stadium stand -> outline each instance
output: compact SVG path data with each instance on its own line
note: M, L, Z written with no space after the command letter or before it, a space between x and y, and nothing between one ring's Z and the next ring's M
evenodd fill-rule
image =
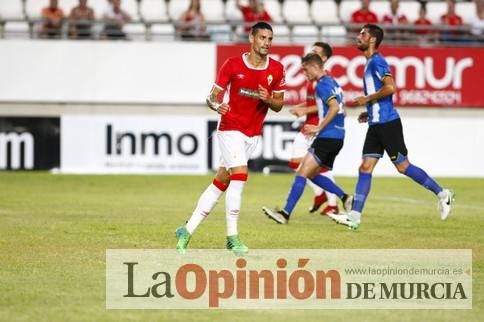
M298 42L314 37L335 43L345 43L347 36L346 32L351 14L361 6L360 0L342 0L339 10L335 0L263 0L264 6L273 18L273 25L277 32L276 42ZM132 21L124 27L124 31L134 40L167 40L176 39L173 25L188 6L190 0L122 0L122 8L131 16ZM0 0L0 38L35 38L42 23L40 14L42 8L47 6L48 0ZM235 5L235 0L202 0L202 9L212 41L223 42L237 40L242 28L242 15ZM433 30L446 30L440 23L440 17L448 10L445 1L427 0L428 17L434 25ZM88 0L88 5L94 9L96 18L94 29L95 39L98 39L102 26L102 16L109 4L107 0ZM456 11L463 19L465 25L475 14L475 5L473 1L457 0ZM418 17L420 1L414 0L400 0L401 11L405 13L411 23ZM371 0L370 9L376 13L380 20L390 9L388 0ZM59 0L59 6L67 16L71 9L77 4L77 0ZM464 41L469 34L469 28L466 24L462 29ZM415 42L415 35L408 40ZM62 38L68 37L64 31Z

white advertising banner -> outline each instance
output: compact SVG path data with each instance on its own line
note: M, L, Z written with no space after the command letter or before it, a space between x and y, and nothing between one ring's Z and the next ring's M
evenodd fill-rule
M207 170L207 122L205 117L178 116L128 115L66 115L61 118L61 173L117 173L204 174Z
M3 40L0 44L0 68L3 77L0 78L0 101L27 102L118 103L132 103L136 104L153 103L202 104L214 81L216 52L214 43L178 43L141 42L135 44L131 42L109 42L89 41L85 42L54 40Z

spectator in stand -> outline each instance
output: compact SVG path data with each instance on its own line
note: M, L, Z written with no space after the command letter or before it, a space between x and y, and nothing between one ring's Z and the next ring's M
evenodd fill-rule
M455 6L456 0L446 0L448 9L446 14L442 15L440 20L442 25L445 25L455 27L459 27L463 26L463 21L461 17L456 14L455 10ZM448 30L441 33L441 41L462 41L461 37L463 33L462 31L454 30Z
M399 0L391 0L390 7L391 11L389 14L385 14L383 18L383 24L388 25L408 25L408 20L404 13L399 13ZM409 34L405 30L397 29L388 29L390 30L385 30L390 39L398 40L404 38Z
M378 19L376 14L369 9L370 1L371 0L361 0L361 8L353 13L351 17L351 23L358 24L374 23L378 23ZM358 29L362 28L361 27L360 25Z
M425 26L431 26L432 22L427 18L427 15L426 2L422 2L419 4L421 4L419 12L419 17L414 23L414 25L420 27L420 29L416 30L415 29L415 33L419 39L419 41L424 42L431 41L435 39L435 32L431 30L423 28Z
M361 0L361 8L353 13L351 17L350 24L359 24L356 27L347 29L349 33L355 36L359 33L361 29L361 25L369 23L374 23L374 24L378 23L378 18L376 14L369 9L370 0Z
M180 34L182 39L207 40L209 39L206 29L205 19L203 14L201 10L201 5L200 0L192 0L187 10L182 14L178 20L178 23L176 27L177 30Z
M127 13L121 9L121 0L112 0L111 3L106 10L103 15L103 20L105 23L104 29L102 34L102 38L109 39L119 40L123 39L127 39L127 36L124 32L122 28L127 22L131 21L131 17Z
M58 0L49 0L49 6L42 9L41 16L45 22L42 26L41 33L41 37L52 38L60 38L62 30L62 22L64 18L64 14L62 9L58 7Z
M483 34L484 36L484 0L475 0L476 10L476 15L470 20L471 33L475 38L477 41L482 42L484 41Z
M241 0L236 0L236 4L237 8L241 11L245 24L244 31L247 35L251 30L251 25L259 21L271 22L272 18L269 14L265 9L262 0L249 0L248 6L243 6L240 1Z
M95 18L93 9L87 6L87 0L79 0L79 4L71 10L69 17L70 20L72 20L69 26L69 37L75 39L88 39L92 37L92 25Z

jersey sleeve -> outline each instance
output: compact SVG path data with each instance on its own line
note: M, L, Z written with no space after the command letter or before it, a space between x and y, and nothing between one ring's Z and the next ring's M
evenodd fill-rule
M336 95L329 84L326 82L322 82L317 84L316 90L317 96L321 98L325 103L328 103L331 99L336 98Z
M280 71L279 71L277 79L275 80L275 84L273 90L273 92L284 92L286 88L285 77L285 71L281 64L280 67Z
M232 64L230 59L229 59L224 62L224 63L218 73L217 78L214 85L222 90L225 90L230 81L232 72Z
M376 76L381 82L385 77L389 76L393 78L391 70L387 62L383 59L379 59L372 62L373 63L373 67L372 71L375 77Z

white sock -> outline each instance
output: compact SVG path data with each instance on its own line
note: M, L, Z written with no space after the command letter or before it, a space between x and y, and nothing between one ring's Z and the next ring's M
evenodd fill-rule
M443 199L447 198L448 194L448 193L447 189L442 189L442 191L437 194L437 196L439 199Z
M231 180L231 181L226 192L226 214L227 236L238 235L238 228L237 230L240 207L241 209L242 192L246 181L235 180Z
M349 214L349 215L352 219L353 221L360 222L361 220L361 213L357 211L353 210L351 210Z
M223 191L218 188L212 183L206 189L202 194L195 209L187 223L186 228L191 235L196 229L203 221L213 209L217 203L223 193Z
M337 205L337 199L338 199L336 195L327 191L326 190L327 200L327 204L330 206L336 207ZM327 171L319 174L328 178L333 182L335 182L334 178L332 174L332 171Z
M315 196L319 196L323 191L323 189L315 184L310 180L306 180L307 185L309 185L313 191Z

